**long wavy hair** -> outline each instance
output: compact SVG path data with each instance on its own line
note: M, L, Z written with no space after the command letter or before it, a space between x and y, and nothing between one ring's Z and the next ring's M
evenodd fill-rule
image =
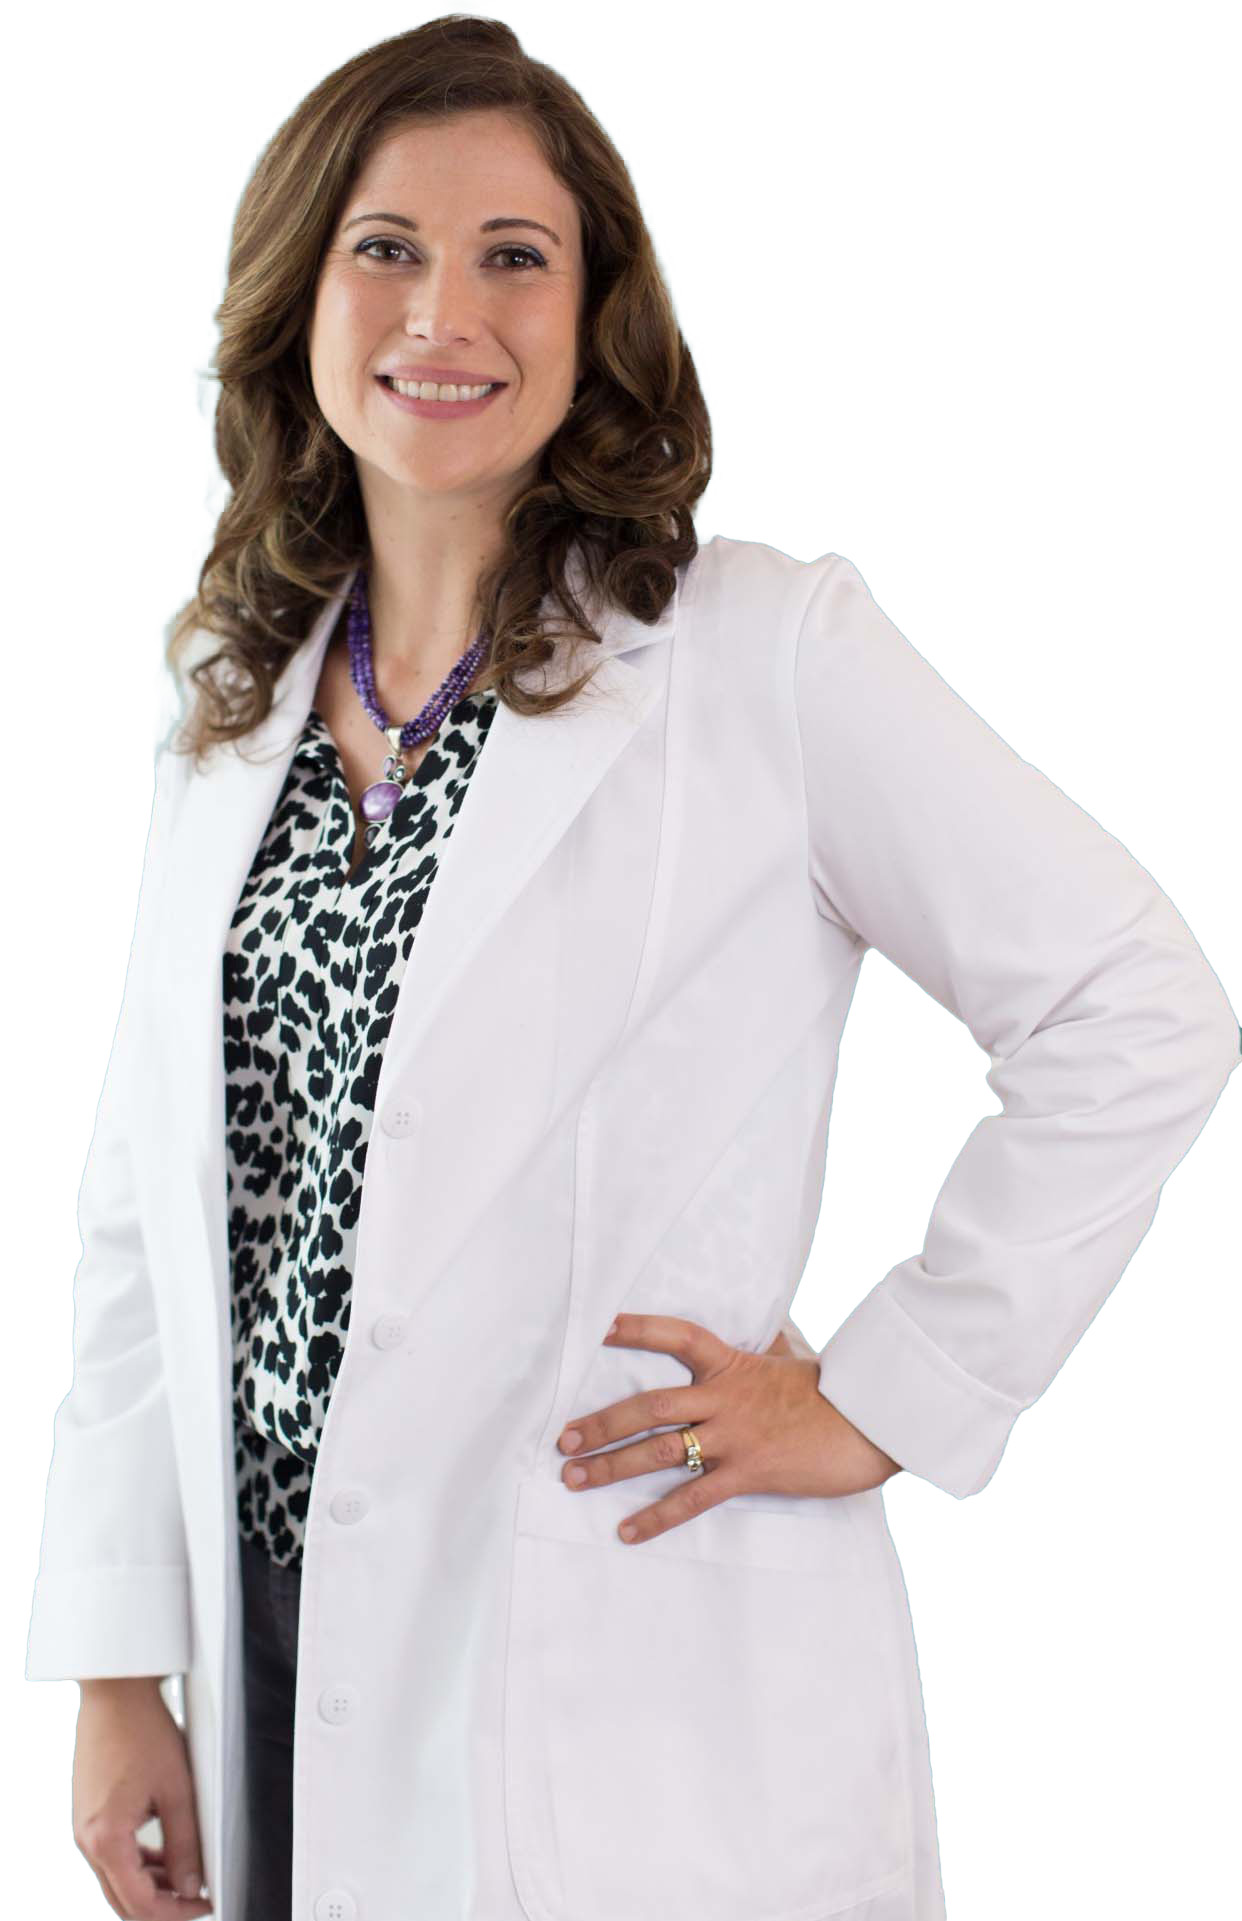
M349 60L315 87L277 130L256 163L234 218L214 366L220 389L213 426L217 459L230 491L191 599L166 627L165 657L182 701L172 748L196 756L248 734L267 716L281 671L349 570L368 561L370 543L354 457L323 416L311 384L307 338L322 261L357 176L378 144L411 123L492 107L522 120L579 209L586 272L580 343L583 375L575 404L541 452L536 478L508 507L501 551L477 582L477 629L491 636L485 666L472 684L528 715L562 706L591 678L591 667L562 685L537 693L519 679L550 660L556 648L545 611L559 608L570 647L600 639L572 584L578 566L591 593L648 624L657 620L675 590L677 569L698 551L692 511L711 476L711 422L625 162L579 94L555 70L527 56L508 24L453 13L381 42ZM199 643L184 660L195 635L220 642L210 653Z

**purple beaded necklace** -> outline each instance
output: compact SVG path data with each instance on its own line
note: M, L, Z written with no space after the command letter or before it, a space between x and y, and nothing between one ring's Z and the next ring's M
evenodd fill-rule
M379 701L374 678L369 603L365 570L359 568L351 595L348 622L348 640L352 682L367 713L390 741L391 751L385 759L382 777L364 790L361 799L362 812L369 824L364 835L368 844L375 838L379 823L391 814L410 775L401 759L401 751L436 735L448 711L456 704L472 681L487 645L487 634L480 634L453 667L416 717L401 725L392 723Z

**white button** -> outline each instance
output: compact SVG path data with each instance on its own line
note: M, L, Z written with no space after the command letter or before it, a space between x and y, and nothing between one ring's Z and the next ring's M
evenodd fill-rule
M364 1517L369 1508L369 1502L365 1494L359 1490L345 1489L339 1491L334 1495L330 1504L330 1511L334 1519L344 1524L352 1524Z
M327 1722L338 1725L348 1722L353 1716L357 1702L357 1690L348 1684L340 1683L323 1691L319 1698L318 1707L321 1718Z
M373 1323L372 1330L372 1340L377 1347L386 1349L398 1346L404 1341L407 1327L407 1316L395 1313L390 1313L382 1316Z
M314 1905L314 1921L355 1921L358 1912L356 1900L345 1888L330 1888L318 1897Z
M409 1135L421 1121L423 1113L422 1104L410 1095L395 1098L384 1110L381 1121L384 1131L390 1135L399 1137Z

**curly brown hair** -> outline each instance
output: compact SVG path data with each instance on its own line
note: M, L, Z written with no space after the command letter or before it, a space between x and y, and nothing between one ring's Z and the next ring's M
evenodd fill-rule
M569 644L600 639L573 587L578 568L592 594L648 624L658 619L675 590L677 570L698 551L692 510L711 478L711 434L705 400L624 161L579 94L554 69L527 56L508 24L454 13L381 41L324 78L284 121L261 154L240 201L231 236L226 289L217 313L215 448L230 494L199 575L197 593L168 623L165 654L183 701L175 750L196 755L247 734L268 715L279 674L346 573L368 561L369 535L353 456L322 415L311 381L306 339L322 260L354 182L377 145L412 122L494 107L522 120L580 211L586 284L580 344L583 379L575 405L541 452L536 480L507 508L502 549L478 581L476 605L491 648L471 691L494 686L498 697L522 714L550 711L576 696L593 670L549 691L532 692L517 676L550 660L556 648L540 610L559 607ZM197 631L223 643L184 666L185 651Z

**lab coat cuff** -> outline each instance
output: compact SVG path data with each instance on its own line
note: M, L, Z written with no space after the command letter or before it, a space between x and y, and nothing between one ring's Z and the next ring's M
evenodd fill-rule
M982 1490L996 1470L1013 1424L1025 1406L973 1377L938 1347L890 1294L883 1280L858 1304L819 1353L819 1388L848 1421L905 1469L960 1499Z
M191 1615L189 1571L184 1565L88 1568L44 1574L38 1578L28 1640L25 1676L28 1681L150 1675L162 1678L190 1671Z

